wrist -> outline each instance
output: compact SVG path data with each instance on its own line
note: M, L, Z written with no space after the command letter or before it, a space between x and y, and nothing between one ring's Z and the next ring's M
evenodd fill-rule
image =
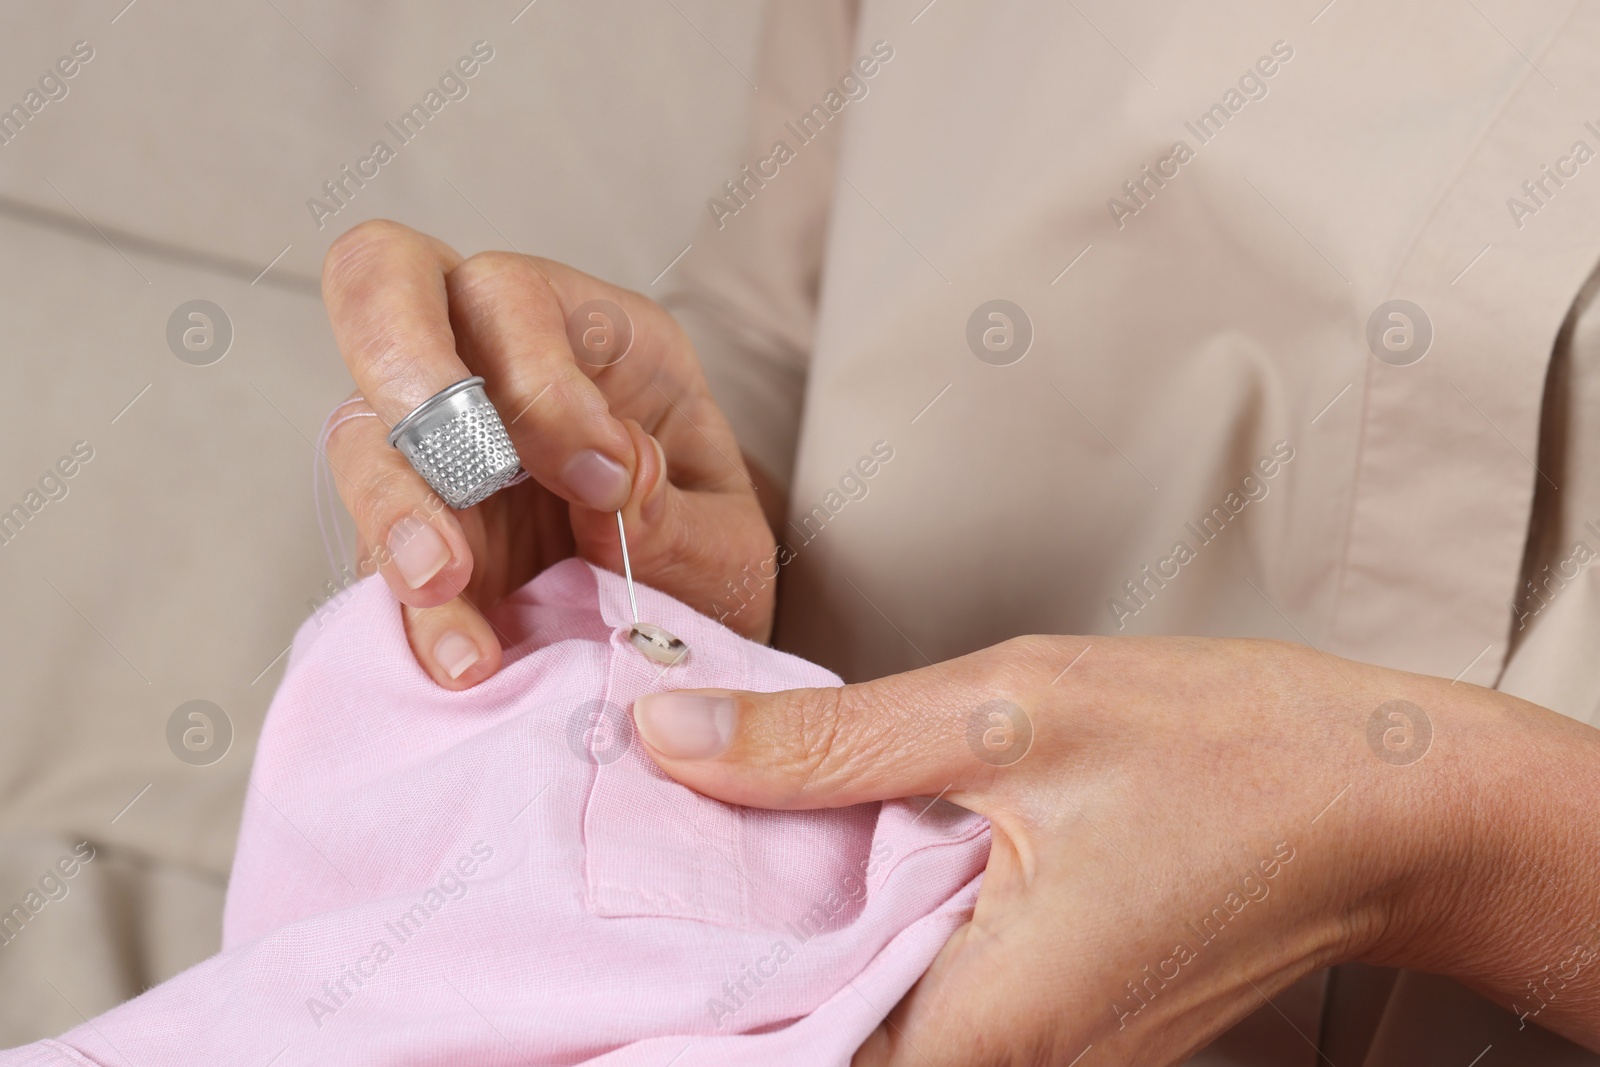
M1459 963L1463 929L1478 926L1478 914L1491 890L1500 859L1501 843L1485 836L1485 824L1474 813L1492 790L1495 725L1488 691L1475 686L1451 685L1438 679L1407 679L1403 699L1419 710L1418 732L1426 731L1423 752L1392 758L1374 748L1377 759L1367 769L1368 781L1383 814L1381 838L1390 844L1390 877L1382 881L1365 916L1368 940L1358 957L1364 962L1446 973Z
M1380 774L1374 777L1388 804L1388 831L1405 851L1365 919L1366 943L1356 957L1365 961L1453 976L1487 996L1492 1002L1592 1045L1600 1034L1600 907L1593 892L1593 857L1600 840L1593 785L1600 770L1600 733L1515 697L1479 687L1422 679L1413 700L1428 711L1433 731L1429 751L1402 775Z

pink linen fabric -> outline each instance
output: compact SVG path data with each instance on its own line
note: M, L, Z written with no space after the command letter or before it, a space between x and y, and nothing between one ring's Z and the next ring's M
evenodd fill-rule
M495 613L509 647L503 672L465 694L438 689L409 655L397 605L380 580L367 580L301 628L260 742L228 895L222 953L55 1040L0 1054L0 1065L474 1065L844 1064L971 912L989 847L987 821L952 806L915 800L821 812L778 813L730 807L695 794L661 774L633 735L630 704L641 693L684 687L775 689L839 684L829 671L743 639L663 594L640 587L640 611L690 644L687 661L663 670L628 644L628 594L619 576L574 559L543 572Z

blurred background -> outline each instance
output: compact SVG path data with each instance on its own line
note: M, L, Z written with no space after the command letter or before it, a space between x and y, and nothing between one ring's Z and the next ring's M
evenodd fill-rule
M388 216L437 235L464 254L500 247L547 256L658 297L737 157L749 104L762 4L729 0L517 0L462 4L321 5L301 0L209 4L186 0L72 0L6 7L0 45L0 183L0 386L7 400L0 435L0 881L0 1048L59 1033L216 951L223 894L256 737L295 630L340 578L323 547L312 492L313 456L324 417L353 388L331 339L317 285L327 245L357 221ZM387 128L434 91L444 104L404 143ZM360 186L346 178L382 139L394 155Z

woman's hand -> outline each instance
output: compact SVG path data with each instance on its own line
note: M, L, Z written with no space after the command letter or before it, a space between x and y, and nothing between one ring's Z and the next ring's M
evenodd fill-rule
M1452 974L1538 1023L1600 1049L1600 908L1594 893L1600 822L1600 732L1498 692L1336 659L1299 645L1236 640L1031 637L906 674L848 687L772 694L689 692L645 696L634 705L638 730L664 771L701 792L735 804L775 808L829 807L907 796L944 797L990 818L993 848L974 916L857 1055L856 1064L1176 1064L1307 971L1350 959Z
M404 607L406 629L416 657L440 686L465 689L499 670L502 644L483 613L548 565L574 554L619 571L622 564L615 512L621 509L627 525L631 563L638 579L707 612L726 594L726 583L769 562L776 548L733 434L710 396L693 348L675 320L654 302L553 262L510 253L484 253L465 260L443 243L394 222L361 223L334 242L324 262L323 291L337 343L358 386L358 399L345 413L369 407L378 417L346 419L331 435L326 450L342 496L357 525L364 575L378 568ZM449 510L386 439L389 428L438 390L472 375L481 375L531 478L462 513ZM773 590L767 582L726 623L748 637L765 641L771 626Z

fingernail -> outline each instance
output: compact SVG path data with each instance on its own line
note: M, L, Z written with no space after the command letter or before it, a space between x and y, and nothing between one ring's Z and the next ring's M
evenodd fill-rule
M624 466L594 450L585 450L578 453L566 464L561 475L563 483L585 506L602 511L613 511L621 508L628 498L631 489L630 476Z
M726 749L732 736L736 715L734 702L731 696L688 692L670 692L642 696L636 700L634 707L636 725L642 737L650 746L669 758L682 759L702 759L718 755Z
M452 680L456 680L476 663L480 657L479 650L473 641L458 631L448 631L434 645L434 655L436 660Z
M430 525L408 516L398 522L392 527L388 537L388 551L406 584L412 589L420 588L439 572L451 559L450 550L441 535Z
M658 475L656 481L649 494L640 507L640 518L647 523L653 523L659 518L664 507L668 482L666 456L660 442L652 436L649 439L654 446L658 459Z

